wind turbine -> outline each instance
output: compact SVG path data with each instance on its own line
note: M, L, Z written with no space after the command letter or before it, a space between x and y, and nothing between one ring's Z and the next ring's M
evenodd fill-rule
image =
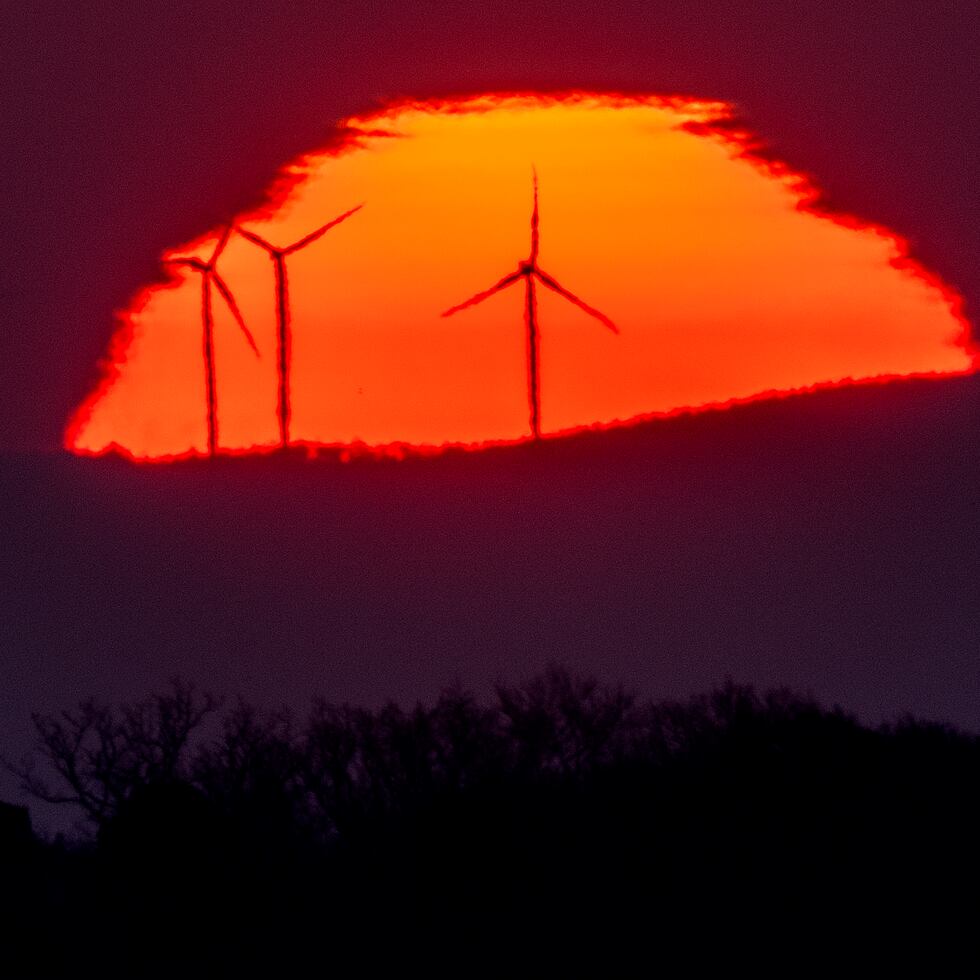
M531 432L535 440L540 440L540 382L539 377L540 339L537 318L537 304L535 280L555 292L599 321L617 335L620 331L610 318L587 304L562 286L538 266L539 233L538 179L536 170L533 170L533 209L531 219L531 250L528 258L518 262L517 270L503 278L487 290L478 293L463 302L444 311L441 315L446 318L460 311L476 305L523 279L525 283L525 322L527 329L528 376Z
M226 303L249 344L258 357L259 352L252 335L248 329L231 291L216 269L217 260L227 244L232 229L229 225L221 235L210 259L206 261L196 258L181 258L166 260L166 264L187 266L202 274L202 312L207 411L207 446L209 456L214 456L217 448L217 418L214 343L214 326L211 287L213 283Z
M239 226L238 231L246 239L268 252L274 264L277 311L277 366L279 383L277 412L279 421L280 447L285 448L289 445L290 397L290 383L289 374L291 358L291 338L286 257L310 245L331 229L342 222L362 208L362 204L351 209L294 243L284 247L276 247L258 235Z

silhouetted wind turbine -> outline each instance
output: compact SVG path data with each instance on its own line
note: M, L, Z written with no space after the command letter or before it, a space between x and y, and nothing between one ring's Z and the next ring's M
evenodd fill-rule
M463 302L444 311L441 316L448 317L460 311L478 304L523 279L526 293L525 318L527 329L528 375L531 431L535 440L540 440L539 341L535 279L602 323L614 333L618 334L619 330L610 318L587 304L562 286L538 266L539 234L538 181L536 170L533 170L534 203L531 219L531 251L528 258L519 262L517 271L507 275L487 290L478 293Z
M291 357L291 342L290 315L288 299L288 282L285 258L313 243L331 229L342 222L362 208L362 204L351 209L289 246L276 247L256 234L240 227L239 234L269 253L274 265L277 307L278 346L277 357L279 386L278 399L278 415L281 447L285 448L289 444L290 398L290 384L289 373Z
M229 225L222 234L210 259L206 262L197 258L181 258L166 260L166 264L187 266L202 274L202 311L207 410L207 443L209 456L214 456L217 446L217 423L213 316L211 288L212 281L226 303L255 354L259 357L259 351L230 290L216 269L217 260L227 244L232 229Z

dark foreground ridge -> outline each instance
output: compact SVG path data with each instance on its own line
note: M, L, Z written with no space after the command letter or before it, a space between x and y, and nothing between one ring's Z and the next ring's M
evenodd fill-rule
M761 695L732 683L683 702L645 702L553 667L520 687L500 687L487 705L458 690L446 691L431 707L363 709L317 701L303 720L259 711L242 702L223 707L182 682L143 702L110 708L89 700L70 711L35 718L38 751L19 773L32 793L74 805L87 822L81 839L43 843L33 838L23 808L0 807L6 962L22 961L24 976L378 976L410 971L421 976L652 976L679 953L692 968L714 958L788 975L833 959L857 943L877 958L928 946L930 960L973 937L977 910L980 739L943 725L908 720L875 729L786 690Z

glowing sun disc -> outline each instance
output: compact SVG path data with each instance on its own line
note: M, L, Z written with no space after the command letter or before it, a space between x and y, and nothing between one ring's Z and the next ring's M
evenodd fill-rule
M417 447L470 446L529 438L536 400L543 435L808 388L864 380L965 373L976 367L956 295L909 259L904 242L886 230L815 210L816 192L802 176L751 154L752 141L722 102L580 94L560 97L512 95L433 103L403 103L343 123L338 144L288 167L264 212L241 216L218 258L205 311L201 289L222 229L161 257L172 280L143 290L122 315L102 382L69 424L65 445L81 454L118 450L137 459L164 459L208 451L210 389L216 449L227 452L269 449L283 440L317 446ZM532 167L540 180L540 247L531 277L532 237ZM442 313L503 280L505 288L447 317ZM535 281L534 344L529 345L526 284ZM302 239L363 202L364 206L312 241ZM275 249L304 244L288 255ZM241 326L255 339L256 357Z

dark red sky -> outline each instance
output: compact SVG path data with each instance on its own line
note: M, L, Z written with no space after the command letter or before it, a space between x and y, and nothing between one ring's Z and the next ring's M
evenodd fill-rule
M344 477L326 492L307 473L291 491L293 520L309 512L313 536L270 515L279 473L147 486L119 467L39 458L59 447L66 418L88 389L112 328L112 311L155 274L157 255L248 206L283 161L322 142L333 121L388 98L509 89L589 88L683 93L733 101L792 166L812 174L836 204L909 238L918 256L963 294L971 321L980 314L980 6L973 2L742 2L544 3L271 3L5 3L0 12L0 185L4 190L0 447L4 491L3 670L0 736L16 744L30 707L56 706L84 693L141 693L176 666L201 664L200 680L233 678L221 645L249 647L251 689L262 690L262 671L287 670L268 690L296 694L324 680L339 698L425 693L457 674L486 680L495 636L507 671L573 649L575 664L647 686L702 687L726 671L762 683L795 682L873 713L909 707L980 724L966 692L977 690L977 381L942 382L925 400L879 392L849 404L871 413L849 442L850 424L829 407L795 422L786 402L732 422L756 470L732 460L709 421L683 466L685 430L672 450L619 436L595 473L580 459L556 506L550 463L510 461L480 494L467 481L489 476L451 466ZM366 554L339 558L327 529L341 518L368 529ZM809 465L769 466L800 437L800 425L821 443ZM694 480L703 514L673 520L667 510L683 502L681 475ZM292 588L325 568L334 591ZM642 652L659 643L671 669L655 669ZM482 506L494 534L469 523ZM843 437L828 442L821 411ZM590 561L573 536L587 528ZM598 526L587 519L593 504L606 508ZM871 462L853 455L879 446Z
M596 5L573 3L318 3L102 4L96 12L70 3L4 4L2 185L5 189L3 303L7 316L0 379L5 398L0 447L26 449L59 445L63 420L87 389L111 328L110 313L155 272L157 254L246 205L285 159L320 143L334 119L368 107L379 98L494 89L576 87L683 92L734 101L791 164L816 175L833 200L910 238L928 263L966 294L971 310L980 305L980 228L976 189L980 141L975 95L980 88L980 8L974 3L829 2L809 5L707 1Z

